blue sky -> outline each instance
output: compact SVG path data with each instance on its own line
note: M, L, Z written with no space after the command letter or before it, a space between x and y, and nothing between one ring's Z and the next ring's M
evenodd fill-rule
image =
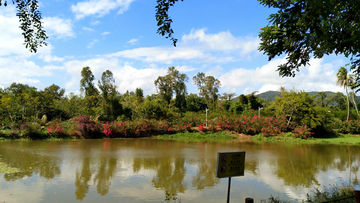
M79 93L80 72L83 67L88 66L92 69L96 79L100 79L102 72L108 70L113 71L119 92L133 91L138 87L143 89L145 95L156 93L154 81L159 75L165 75L168 67L173 66L189 77L188 88L188 93L197 93L197 89L192 83L192 77L200 71L218 78L222 84L220 92L225 93L248 94L254 91L264 92L271 90L278 90L280 86L284 86L288 89L311 91L344 91L336 85L336 71L349 61L342 56L329 55L321 59L312 59L309 67L302 68L295 78L283 78L278 76L277 66L286 60L286 56L281 56L269 62L267 57L258 51L259 42L258 35L261 27L268 25L267 17L276 10L263 7L255 0L234 0L224 3L220 1L204 0L186 0L176 3L175 7L171 8L170 15L173 19L174 36L179 39L177 47L173 47L171 41L157 34L155 15L156 0L86 0L82 1L62 0L40 0L40 8L42 13L44 27L49 37L48 42L49 46L40 48L36 54L29 52L23 45L23 40L18 20L14 6L0 7L0 87L7 87L14 82L27 84L42 89L52 84L56 84L70 92Z

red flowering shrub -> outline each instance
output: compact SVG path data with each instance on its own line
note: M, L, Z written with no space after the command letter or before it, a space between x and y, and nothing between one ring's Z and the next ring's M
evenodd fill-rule
M356 119L358 120L353 120L338 122L334 122L333 127L334 129L338 129L340 133L342 133L349 134L347 133L356 134L360 134L360 120Z
M309 128L305 125L306 126L297 126L292 132L294 137L297 138L307 139L312 137L313 133L311 133Z
M71 122L74 127L74 129L71 129L71 130L70 134L73 135L78 136L82 138L92 138L99 137L101 134L102 128L101 124L94 122L96 121L91 120L91 118L87 116L81 116L73 118Z
M47 127L48 135L51 137L57 137L64 136L66 134L64 129L65 128L60 126L60 122L56 122L58 123L51 124Z
M235 117L231 116L226 117L226 115L218 118L218 120L214 122L210 122L211 125L216 126L220 130L227 130L234 131L238 133L242 133L250 135L253 135L261 133L266 137L279 135L282 132L286 132L291 131L291 126L287 126L287 121L285 117L270 117L248 116L243 116L245 115Z

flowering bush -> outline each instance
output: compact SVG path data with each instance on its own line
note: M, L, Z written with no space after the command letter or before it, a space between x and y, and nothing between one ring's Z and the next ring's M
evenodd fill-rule
M297 126L292 132L293 137L298 138L307 139L312 137L313 133L310 132L310 127L309 129L306 125L304 126Z
M60 126L60 122L55 122L57 123L51 124L47 127L48 135L51 137L60 137L65 135L66 134L64 129L65 128Z
M211 126L216 126L218 130L228 130L251 135L255 135L261 133L266 137L279 135L282 132L287 132L292 130L292 126L287 126L287 121L284 116L280 117L260 117L255 115L253 116L245 116L243 115L239 117L228 116L224 115L224 116L219 117L217 121L212 122L212 121L209 122Z
M73 126L74 126L72 130L70 127L70 135L73 135L78 136L82 138L93 138L97 137L102 134L101 133L102 129L102 125L92 120L91 119L90 117L86 116L80 116L72 119L71 124Z
M356 119L358 120L353 120L338 122L334 122L333 125L333 129L338 129L340 133L343 133L360 134L360 120Z
M122 121L108 122L103 125L103 133L108 137L139 137L150 136L156 134L166 134L178 132L183 132L189 130L191 126L191 123L181 123L172 125L172 124L168 122L163 119L159 120L155 119L141 119L134 121Z
M24 136L30 138L35 138L41 135L42 134L41 129L42 129L40 124L35 122L26 122L28 123L21 124L20 127L20 135L24 137Z

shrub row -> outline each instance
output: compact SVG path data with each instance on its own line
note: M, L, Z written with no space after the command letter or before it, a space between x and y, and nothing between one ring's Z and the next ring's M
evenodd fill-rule
M295 126L287 125L287 121L286 117L270 117L248 116L228 116L224 115L208 121L207 125L205 128L206 123L196 120L193 122L182 122L172 123L163 119L140 119L133 121L115 121L103 123L96 122L87 116L80 116L72 119L67 122L63 122L57 121L47 124L46 131L48 137L58 137L69 136L81 138L96 138L105 136L110 138L123 137L143 137L162 134L169 134L194 130L192 127L197 127L199 131L208 132L214 132L229 131L251 135L262 134L266 137L277 136L282 133L291 132L294 137L306 139L311 137L312 134L307 126ZM30 134L34 133L41 134L43 127L39 124L34 123L22 125L19 130L21 134ZM14 131L15 135L18 131Z

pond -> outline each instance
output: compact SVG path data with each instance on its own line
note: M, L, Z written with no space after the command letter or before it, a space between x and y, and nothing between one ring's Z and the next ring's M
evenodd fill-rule
M274 196L286 200L296 201L305 198L307 193L311 192L313 187L351 181L356 183L359 172L360 147L356 146L336 145L313 145L287 144L282 142L274 143L255 143L250 141L210 142L195 142L191 143L146 138L142 139L119 139L52 141L8 141L0 142L0 157L3 162L11 166L19 168L23 172L16 174L0 174L0 202L103 202L168 202L220 202L226 202L228 178L218 179L216 175L217 152L246 151L245 176L232 178L231 185L231 202L244 202L245 197L252 197L257 201Z

